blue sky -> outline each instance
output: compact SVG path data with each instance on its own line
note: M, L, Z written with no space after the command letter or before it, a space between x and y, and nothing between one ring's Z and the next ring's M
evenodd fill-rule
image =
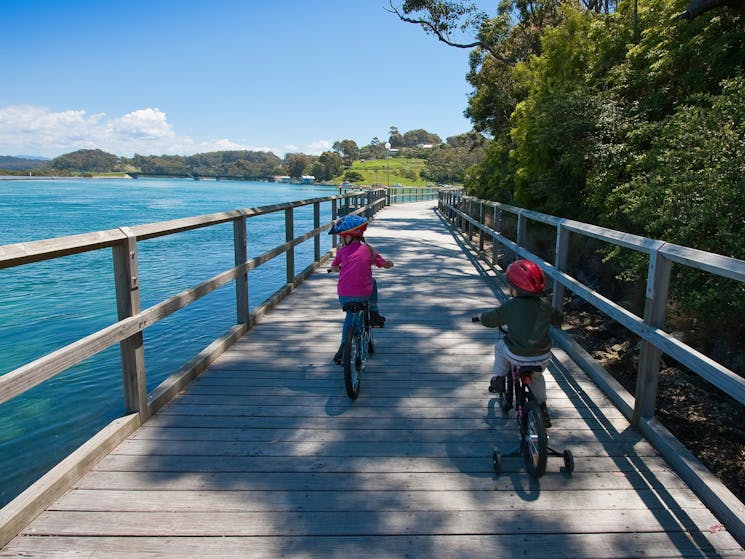
M463 114L471 88L466 81L469 50L449 47L383 9L387 0L0 0L3 27L0 36L0 155L34 155L52 157L79 149L99 148L121 156L140 154L189 154L226 149L269 150L282 157L287 152L321 153L338 140L351 139L364 146L374 137L386 139L391 125L403 132L421 127L444 138L468 131L472 127Z

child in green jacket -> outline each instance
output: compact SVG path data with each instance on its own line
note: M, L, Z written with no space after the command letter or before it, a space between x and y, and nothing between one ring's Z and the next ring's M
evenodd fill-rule
M513 298L493 310L487 311L473 319L488 327L507 327L504 334L495 346L494 373L489 386L489 391L493 393L505 393L505 378L510 372L511 364L524 365L544 365L549 361L551 354L550 325L561 325L562 317L561 313L555 310L547 299L542 296L545 286L545 277L539 266L531 261L522 259L514 262L507 268L506 275ZM551 424L546 404L547 398L545 382L542 371L532 374L531 388L544 414L545 423L547 427Z

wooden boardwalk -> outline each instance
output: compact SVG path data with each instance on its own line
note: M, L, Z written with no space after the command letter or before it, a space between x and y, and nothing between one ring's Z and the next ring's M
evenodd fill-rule
M489 283L434 211L434 202L387 207L375 220L367 239L397 267L377 273L386 328L375 330L376 347L357 402L345 395L341 369L330 361L339 343L342 315L335 296L335 276L318 271L174 400L95 466L69 491L1 551L0 557L140 558L147 557L325 558L624 557L744 557L743 550L665 462L564 353L557 350L547 378L554 427L550 431L552 447L572 449L577 464L573 476L563 471L561 458L549 458L548 472L537 482L527 475L520 459L508 459L501 477L492 472L491 455L495 443L506 450L517 442L515 419L503 417L487 390L495 331L470 323L472 314L495 303Z

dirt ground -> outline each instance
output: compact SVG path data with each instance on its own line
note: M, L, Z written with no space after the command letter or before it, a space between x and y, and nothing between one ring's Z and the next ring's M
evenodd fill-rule
M743 406L674 362L664 362L660 372L656 415L663 425L735 495L745 503L745 410ZM582 345L605 369L633 395L635 391L636 373L638 358L638 338L632 336L621 326L601 314L594 314L587 309L567 311L563 329Z

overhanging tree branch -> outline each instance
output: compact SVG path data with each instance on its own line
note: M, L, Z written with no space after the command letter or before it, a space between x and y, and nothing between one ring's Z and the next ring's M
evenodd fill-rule
M441 13L436 17L430 9L432 20L409 17L403 13L394 5L392 0L389 0L389 7L382 7L387 11L394 14L403 22L420 25L427 33L433 34L440 41L449 46L464 49L481 48L499 61L508 62L507 58L503 57L493 46L482 40L478 40L468 43L457 42L449 38L449 30L454 26L445 18L445 14Z
M738 9L741 11L745 10L745 0L691 0L687 6L685 11L675 17L678 20L691 20L704 13L719 7L730 7Z

